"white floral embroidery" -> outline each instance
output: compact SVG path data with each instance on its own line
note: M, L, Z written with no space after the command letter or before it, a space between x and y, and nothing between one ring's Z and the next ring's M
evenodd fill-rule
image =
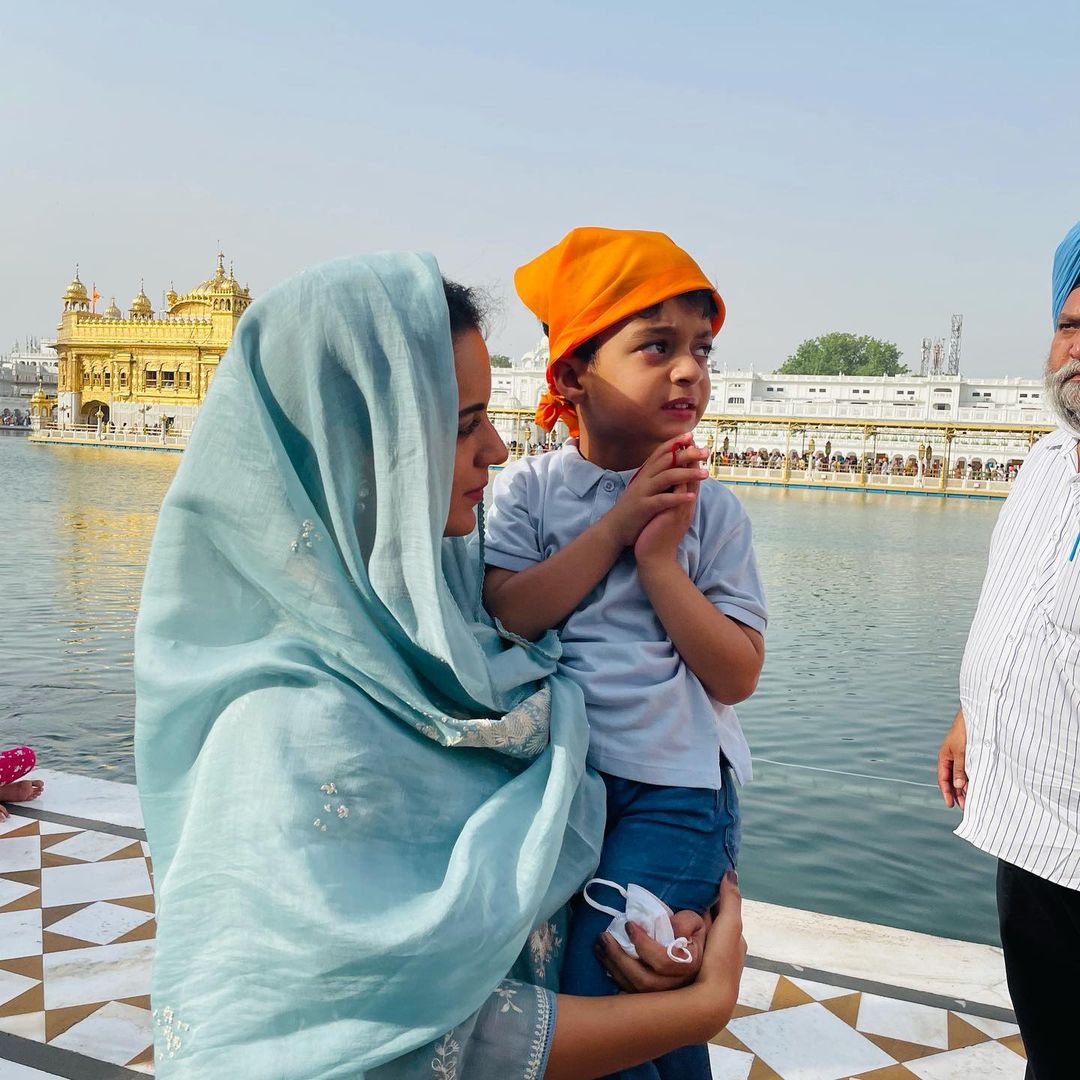
M173 1009L168 1005L159 1010L154 1010L151 1015L155 1026L160 1029L161 1037L157 1050L159 1056L175 1057L184 1044L183 1037L191 1030L190 1025L180 1020ZM164 1047L160 1046L163 1041Z
M509 984L503 983L496 989L495 993L503 1002L498 1011L501 1013L506 1013L512 1011L520 1014L524 1011L513 1000L517 993L517 987Z
M552 996L541 987L534 987L537 999L536 1023L529 1056L523 1076L523 1080L540 1080L542 1067L545 1061L550 1028Z
M556 954L563 944L553 924L545 923L533 930L528 939L528 943L533 964L537 977L543 980L546 976L546 966Z
M441 1080L457 1080L458 1075L457 1071L460 1049L459 1043L448 1033L434 1048L435 1056L432 1061L432 1073Z
M546 686L501 717L471 719L459 722L460 734L452 745L468 747L483 747L500 750L517 757L534 758L548 745L551 700L550 691Z

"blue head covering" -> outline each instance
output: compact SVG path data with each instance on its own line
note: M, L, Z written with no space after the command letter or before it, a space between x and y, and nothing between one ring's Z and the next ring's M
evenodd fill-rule
M1067 297L1080 283L1080 222L1077 222L1069 231L1056 249L1053 265L1052 280L1052 291L1053 297L1052 320L1055 327Z
M476 1010L509 970L533 925L557 911L596 864L604 815L598 780L584 770L588 734L580 693L553 673L558 647L552 634L535 646L506 642L481 612L476 549L444 536L459 408L447 311L437 263L427 255L382 255L336 261L305 272L257 301L241 320L159 516L136 631L136 765L156 879L159 921L154 978L159 1077L355 1077L439 1036Z

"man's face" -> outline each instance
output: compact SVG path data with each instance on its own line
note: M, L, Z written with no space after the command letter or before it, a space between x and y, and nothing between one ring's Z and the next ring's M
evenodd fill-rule
M1068 296L1059 316L1056 331L1051 346L1045 373L1047 393L1055 410L1076 426L1080 426L1080 287L1076 287Z

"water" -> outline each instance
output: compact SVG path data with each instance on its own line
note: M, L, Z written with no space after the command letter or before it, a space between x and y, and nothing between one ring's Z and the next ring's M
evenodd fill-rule
M996 942L992 860L950 835L958 818L942 806L934 781L936 749L957 708L956 674L981 581L998 503L741 487L734 489L751 515L771 613L766 664L757 694L739 710L756 758L756 781L742 792L744 839L740 878L744 893L752 898L970 940ZM28 742L46 767L133 781L132 635L142 574L158 508L180 458L172 454L32 446L23 437L0 437L0 512L6 517L4 556L0 561L0 743Z

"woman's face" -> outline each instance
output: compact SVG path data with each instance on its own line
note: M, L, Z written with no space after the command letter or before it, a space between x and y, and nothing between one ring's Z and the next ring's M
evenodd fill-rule
M469 535L476 526L475 508L483 499L490 466L503 463L508 455L504 444L488 418L487 409L490 397L490 362L487 347L479 331L469 328L455 336L453 347L459 399L458 429L451 499L444 535L449 536Z

